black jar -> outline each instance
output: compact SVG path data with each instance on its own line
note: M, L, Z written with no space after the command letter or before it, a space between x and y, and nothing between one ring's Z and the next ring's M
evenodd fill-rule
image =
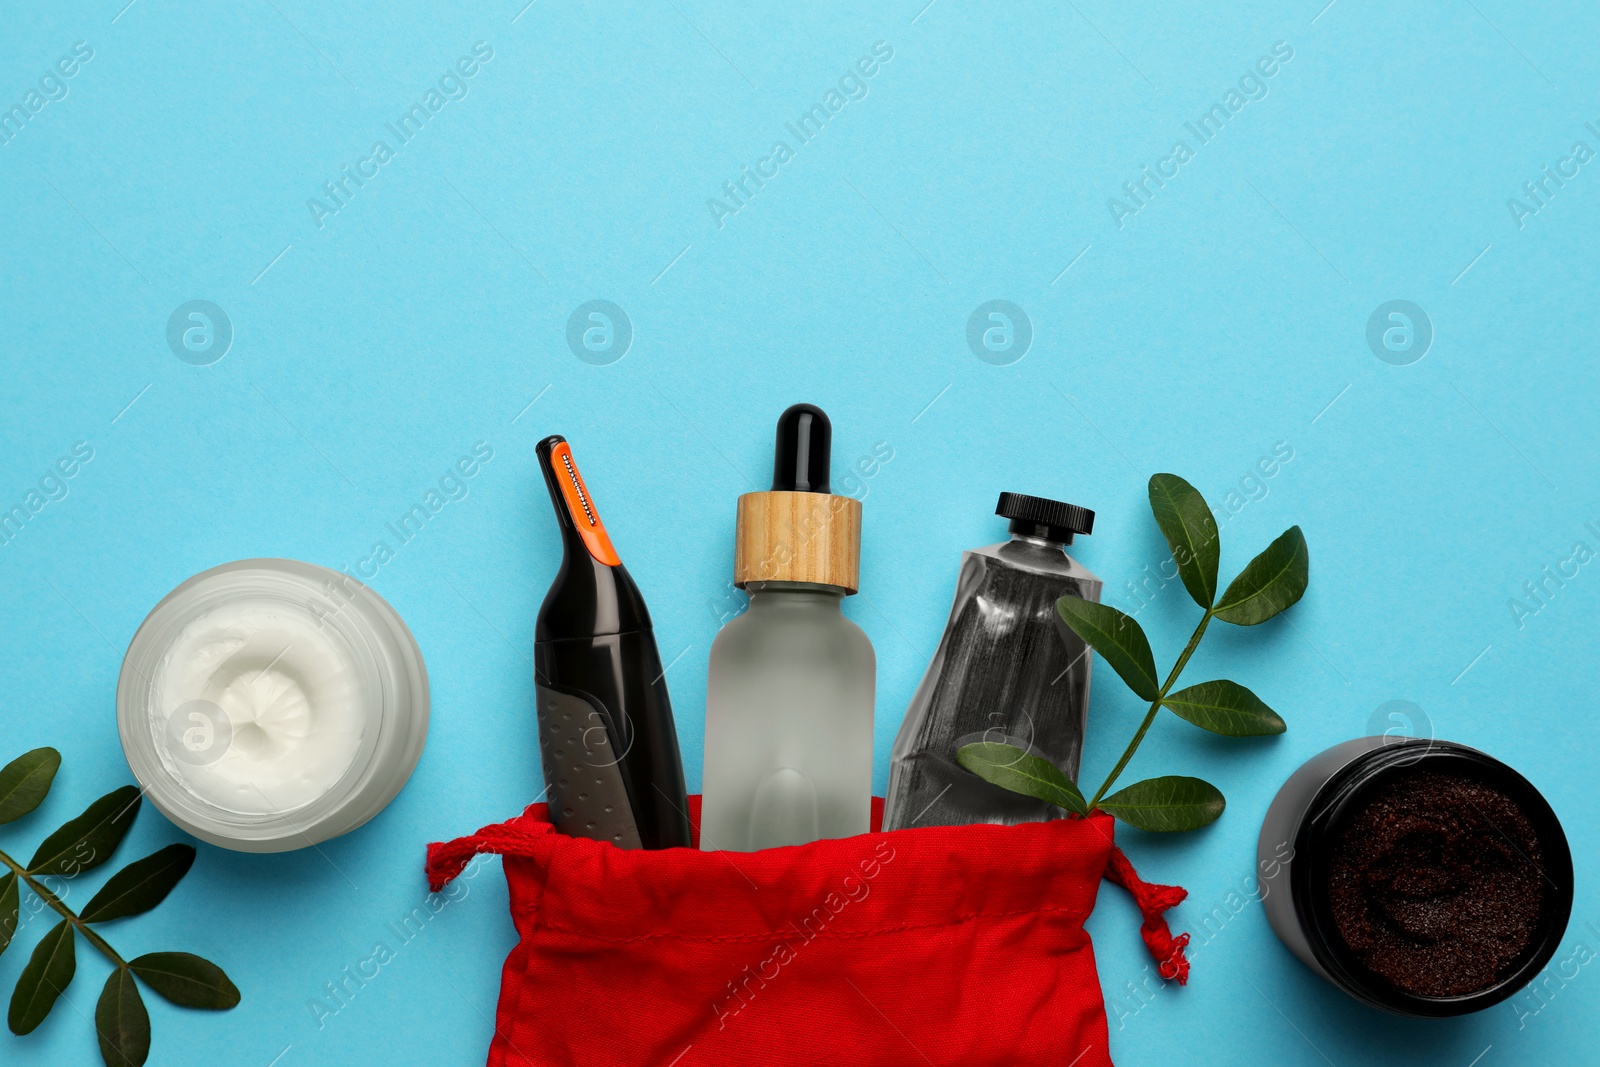
M1275 933L1308 967L1360 1001L1387 1011L1412 1017L1446 1017L1471 1013L1506 1000L1532 981L1552 958L1565 931L1573 900L1573 867L1566 837L1552 809L1530 782L1508 766L1478 750L1449 742L1381 736L1350 740L1318 754L1291 775L1268 808L1258 845L1264 906ZM1430 771L1492 789L1510 801L1526 818L1538 848L1543 887L1529 943L1506 965L1499 968L1492 983L1464 995L1426 996L1401 988L1367 965L1345 940L1335 919L1331 895L1335 847L1351 821L1380 793L1411 776Z

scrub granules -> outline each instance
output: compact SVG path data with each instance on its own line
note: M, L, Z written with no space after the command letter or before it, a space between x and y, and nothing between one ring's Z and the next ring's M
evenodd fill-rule
M1404 992L1427 997L1464 996L1487 989L1503 976L1532 943L1540 915L1545 879L1538 840L1529 819L1508 796L1474 779L1427 770L1384 784L1347 816L1335 840L1329 890L1332 915L1342 939L1366 967Z

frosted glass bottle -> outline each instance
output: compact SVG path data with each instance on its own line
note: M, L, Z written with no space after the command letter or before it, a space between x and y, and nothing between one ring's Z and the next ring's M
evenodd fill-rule
M869 831L876 659L868 637L840 611L845 589L820 583L749 582L750 609L721 629L710 652L701 848L745 851L855 835Z
M772 490L741 495L736 519L734 582L750 594L749 610L723 627L712 645L709 661L700 848L747 851L861 834L870 829L875 657L869 638L841 612L842 599L859 589L861 502L830 492L831 425L825 413L811 404L795 404L778 418Z

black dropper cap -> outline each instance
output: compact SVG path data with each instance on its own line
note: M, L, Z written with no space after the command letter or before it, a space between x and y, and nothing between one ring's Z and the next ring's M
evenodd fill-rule
M1066 545L1071 545L1074 535L1092 533L1095 514L1091 510L1072 504L1050 499L1008 492L1001 492L995 514L1011 520L1009 528L1012 533L1040 537Z
M800 491L826 494L830 492L831 424L826 414L819 408L811 404L799 403L791 406L780 415L777 426L773 491Z

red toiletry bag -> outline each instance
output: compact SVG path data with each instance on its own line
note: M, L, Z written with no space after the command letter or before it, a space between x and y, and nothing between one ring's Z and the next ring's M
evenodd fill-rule
M1144 915L1143 937L1167 978L1186 978L1185 936L1171 937L1161 913L1185 897L1181 888L1143 884L1113 842L1113 820L1104 814L1032 824L915 828L754 852L632 851L555 832L541 803L517 818L428 849L427 878L437 892L480 853L502 854L519 941L505 963L489 1067L770 1067L1051 1064L1108 1067L1107 1022L1089 937L1083 928L1102 876L1130 890ZM698 831L698 797L691 797L691 817Z

